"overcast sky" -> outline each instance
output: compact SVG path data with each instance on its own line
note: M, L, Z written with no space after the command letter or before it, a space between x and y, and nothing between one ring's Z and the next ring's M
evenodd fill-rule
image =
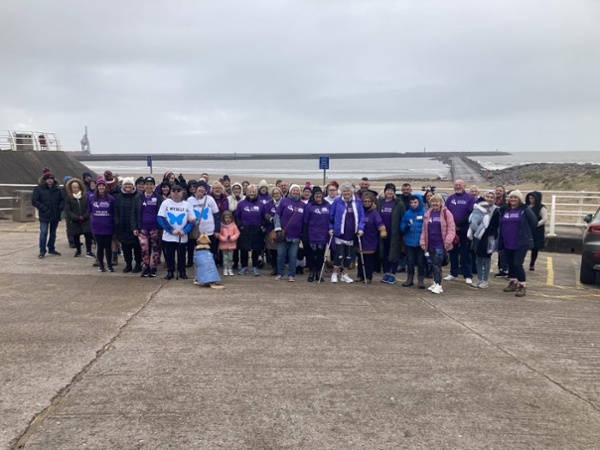
M132 152L331 152L487 150L528 151L600 150L600 1L596 0L369 0L171 0L72 1L58 0L1 0L0 13L0 129L30 129L57 132L65 150L77 150L86 124L93 153Z

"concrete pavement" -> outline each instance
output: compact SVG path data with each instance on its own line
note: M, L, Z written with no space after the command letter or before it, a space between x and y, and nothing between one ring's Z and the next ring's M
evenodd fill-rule
M55 449L337 448L426 449L434 448L541 449L596 449L600 440L600 326L600 289L577 283L578 259L577 255L541 253L536 272L528 273L528 295L523 300L501 291L506 281L494 279L488 290L469 289L462 281L445 282L442 296L402 286L309 284L301 276L296 283L276 282L263 271L261 277L228 277L222 291L195 287L190 280L170 281L96 272L89 259L73 258L60 227L58 248L64 255L37 260L37 225L0 222L0 285L0 430L0 448Z

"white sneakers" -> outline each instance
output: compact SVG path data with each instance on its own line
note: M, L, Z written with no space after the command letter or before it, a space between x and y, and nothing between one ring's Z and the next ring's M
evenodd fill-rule
M223 269L223 276L228 276L229 274L227 269Z
M437 283L433 282L428 288L429 291L432 291L433 290L436 285L437 287Z
M431 291L432 293L437 294L441 294L443 291L442 286L440 284L436 284Z
M342 281L346 282L347 283L353 283L354 281L351 277L344 273L341 277Z
M447 276L443 279L449 281L453 281L458 279L458 277L456 277L450 274L450 275Z
M341 280L347 283L353 283L354 281L350 276L344 273L340 276ZM331 278L331 282L333 283L337 283L338 281L338 273L332 273Z
M466 284L471 285L473 284L473 282L472 278L466 278L465 281Z

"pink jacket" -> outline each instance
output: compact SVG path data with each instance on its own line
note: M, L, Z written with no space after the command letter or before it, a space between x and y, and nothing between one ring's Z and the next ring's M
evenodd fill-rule
M452 247L453 241L456 235L454 218L451 212L445 207L443 207L440 215L441 229L442 236L446 247ZM428 221L433 209L429 208L424 216L420 241L421 246L425 245L425 248L428 248Z
M221 223L221 226L219 234L219 250L235 250L237 241L240 235L240 233L235 223L227 224Z

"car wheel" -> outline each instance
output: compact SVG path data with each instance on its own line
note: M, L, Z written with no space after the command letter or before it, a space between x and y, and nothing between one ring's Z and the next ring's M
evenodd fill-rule
M580 268L580 282L583 284L595 284L596 282L596 274L592 266L589 266L585 264L583 260L582 260Z

